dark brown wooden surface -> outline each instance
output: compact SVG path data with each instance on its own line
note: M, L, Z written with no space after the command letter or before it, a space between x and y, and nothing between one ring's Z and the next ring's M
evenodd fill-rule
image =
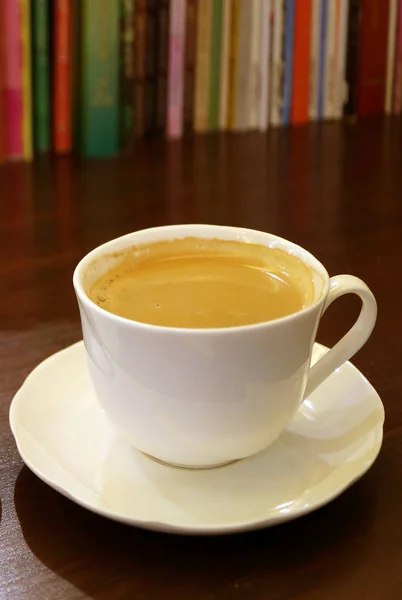
M373 119L351 127L336 124L271 133L194 139L179 144L151 141L139 145L133 158L81 164L68 159L39 161L34 168L17 164L0 168L0 600L62 600L66 599L177 600L247 599L254 600L396 600L402 597L402 283L402 134L398 121ZM84 253L104 241L139 228L177 222L206 222L244 226L272 231L305 246L325 264L331 274L346 272L358 275L368 283L379 301L379 319L373 337L354 360L380 393L386 407L385 443L376 464L363 478L337 500L309 516L272 529L238 536L206 539L174 537L137 530L111 522L80 508L42 483L20 461L8 424L8 409L13 396L31 369L47 356L80 338L80 325L71 283L72 270ZM349 297L339 300L325 315L318 339L330 346L357 315L358 302Z

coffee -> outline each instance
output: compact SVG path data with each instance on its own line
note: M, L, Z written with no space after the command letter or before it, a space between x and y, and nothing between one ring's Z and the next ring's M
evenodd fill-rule
M279 249L256 245L238 241L189 238L154 243L130 248L109 258L114 266L101 276L87 291L90 299L105 310L131 320L161 326L184 328L219 328L246 325L269 321L294 313L314 302L313 274L310 268L296 257Z

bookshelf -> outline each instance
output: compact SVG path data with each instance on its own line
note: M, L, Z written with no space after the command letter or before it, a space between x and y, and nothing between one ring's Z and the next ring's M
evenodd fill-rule
M402 0L3 0L0 6L0 113L0 162L36 160L42 154L76 154L85 158L112 157L127 153L143 138L179 139L184 136L217 132L245 133L326 121L336 121L383 113L399 115L402 108Z

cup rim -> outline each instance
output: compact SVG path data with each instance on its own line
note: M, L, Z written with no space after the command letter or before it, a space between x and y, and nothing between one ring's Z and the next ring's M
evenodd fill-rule
M265 328L272 328L292 321L317 309L319 305L324 303L329 291L329 275L323 264L311 253L299 245L275 234L254 229L231 226L203 224L194 223L160 226L138 230L110 240L94 248L81 258L74 270L73 277L73 286L79 302L99 315L114 322L129 327L140 328L146 331L169 333L174 333L182 335L198 335L225 334L243 332ZM315 299L313 303L297 311L285 316L266 321L245 325L239 325L227 327L203 328L189 328L157 325L134 320L114 314L100 307L90 299L83 285L82 278L86 268L98 257L120 251L135 243L132 239L137 236L157 234L164 232L169 233L188 231L187 236L203 238L202 232L198 236L194 233L196 229L215 230L219 240L219 232L225 231L238 235L229 239L246 242L242 237L266 236L272 238L275 243L266 247L278 247L286 252L289 247L297 257L323 277L323 288L319 297ZM167 235L166 239L176 239L180 236ZM302 256L308 258L308 262L303 260ZM130 242L125 246L124 241ZM165 238L161 235L160 240ZM114 248L117 244L119 249Z

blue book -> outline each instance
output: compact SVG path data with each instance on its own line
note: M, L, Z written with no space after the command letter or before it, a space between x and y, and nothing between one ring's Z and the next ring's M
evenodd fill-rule
M285 25L284 54L284 98L282 112L282 124L287 125L290 123L291 115L292 81L293 83L293 57L294 35L295 7L295 0L285 0Z
M325 54L326 38L327 22L328 0L321 0L321 15L320 30L319 53L319 67L318 90L318 119L322 119L324 111L324 96L325 74Z

